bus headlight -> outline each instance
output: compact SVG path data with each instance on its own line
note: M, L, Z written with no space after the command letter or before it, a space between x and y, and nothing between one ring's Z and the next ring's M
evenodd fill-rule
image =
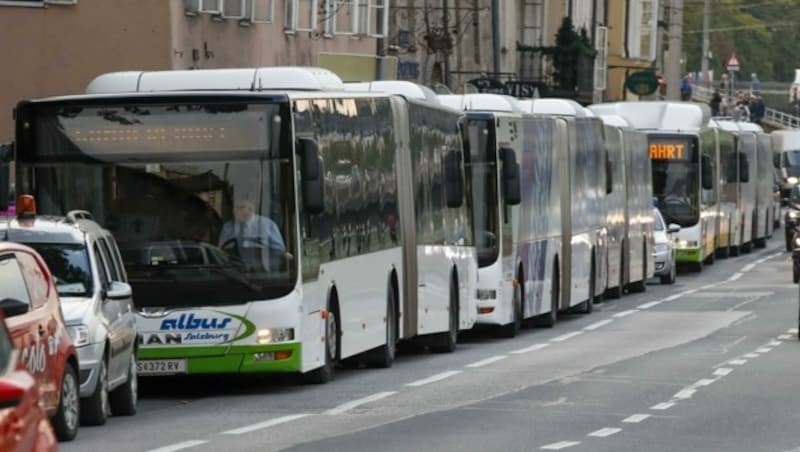
M790 219L796 219L800 218L800 212L798 211L793 210L789 210L787 214Z
M290 341L294 339L294 328L273 328L271 329L262 329L257 332L257 337L256 342L261 345L282 342Z
M89 344L89 330L87 326L82 324L78 325L68 325L67 327L68 333L75 347L80 347Z
M796 178L798 177L791 176L787 178L787 182L792 185L793 185L797 184L800 179Z

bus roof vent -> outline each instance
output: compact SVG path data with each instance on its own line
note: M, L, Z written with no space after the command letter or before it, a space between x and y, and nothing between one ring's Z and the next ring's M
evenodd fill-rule
M710 118L710 109L707 105L689 102L647 101L621 102L591 105L589 109L599 115L615 114L624 117L635 129L647 130L695 131L708 126Z
M440 103L434 91L426 87L413 82L405 81L385 80L387 81L357 82L344 83L344 90L352 92L378 92L402 96L408 99L412 99L424 101L436 104Z
M466 111L485 111L515 113L522 113L523 109L520 104L515 98L508 96L495 94L475 93L476 94L452 95L440 95L438 96L441 103L455 109Z
M617 115L598 115L601 120L607 125L615 127L624 128L631 128L630 123L626 119L621 116Z
M94 221L93 215L89 212L84 210L72 210L65 215L66 219L72 222L75 222L79 220L89 220Z
M87 86L86 93L91 94L100 94L134 92L200 91L222 90L245 91L278 90L305 90L310 91L343 90L342 80L332 72L323 68L300 67L268 67L258 68L188 70L139 72L120 72L104 74L97 77Z
M596 115L573 100L567 99L546 98L544 99L531 99L521 100L520 103L525 113L540 115L562 116L575 117L591 117Z

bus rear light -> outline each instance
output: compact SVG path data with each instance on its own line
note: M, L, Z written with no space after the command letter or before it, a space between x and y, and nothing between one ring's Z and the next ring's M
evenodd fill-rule
M478 313L481 314L490 314L494 311L494 307L479 307L478 309Z
M292 355L292 351L288 350L290 351L279 351L275 352L274 357L275 360L282 360L289 359Z

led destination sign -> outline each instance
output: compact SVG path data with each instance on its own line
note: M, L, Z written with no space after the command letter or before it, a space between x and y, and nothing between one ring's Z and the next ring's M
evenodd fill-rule
M653 137L651 136L649 140L649 153L651 160L669 160L688 161L692 160L693 149L692 140L679 137Z

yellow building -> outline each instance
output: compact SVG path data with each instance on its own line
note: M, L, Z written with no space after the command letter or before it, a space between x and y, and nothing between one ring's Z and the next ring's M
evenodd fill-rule
M637 100L638 96L625 89L625 81L627 76L635 72L654 68L657 52L657 28L659 5L659 0L608 0L607 84L604 99L608 101Z

